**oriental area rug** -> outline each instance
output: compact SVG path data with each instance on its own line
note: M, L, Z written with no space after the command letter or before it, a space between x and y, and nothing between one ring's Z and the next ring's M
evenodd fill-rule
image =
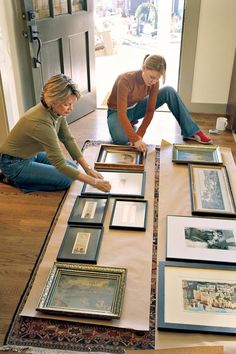
M155 348L156 299L156 269L158 230L157 231L158 219L158 199L159 193L158 189L159 183L159 166L160 150L156 147L155 162L155 179L154 202L153 229L152 269L152 273L150 295L150 326L148 331L143 331L89 324L58 320L28 317L24 317L19 315L25 303L34 280L35 275L37 271L37 264L13 319L4 343L4 347L15 350L25 347L53 349L57 352L57 350L69 351L94 352L122 353L127 349L142 350ZM97 145L104 142L86 141L83 150L92 145ZM39 265L45 251L45 247L41 252L38 262ZM41 353L47 353L46 350Z

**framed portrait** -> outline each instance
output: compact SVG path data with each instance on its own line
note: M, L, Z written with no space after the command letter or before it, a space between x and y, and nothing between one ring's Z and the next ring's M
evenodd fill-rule
M123 145L101 144L98 154L97 159L94 165L95 169L100 169L123 170L135 170L144 171L144 156L143 152L138 151L136 148L128 145Z
M68 225L62 243L57 256L57 261L73 262L92 263L96 264L99 252L101 242L103 234L103 228L87 227L72 225Z
M215 333L222 334L236 334L235 320L236 310L236 266L183 262L159 262L158 303L158 324L157 326L159 330L166 330Z
M91 317L111 319L117 319L121 316L126 280L126 275L127 271L125 268L105 267L93 265L81 265L70 263L55 262L51 270L40 298L38 306L35 310L51 314L57 314L62 315Z
M201 165L189 164L190 186L191 193L192 213L194 215L210 215L215 216L236 217L235 203L233 197L227 171L225 166L213 166Z
M147 207L148 203L147 200L135 200L119 199L115 199L114 201L112 213L109 228L112 229L122 229L142 231L146 231L146 223Z
M188 164L189 163L195 163L214 165L221 165L224 163L223 162L219 146L201 146L197 145L177 144L173 144L172 157L172 161L176 163Z
M76 225L80 224L81 225L102 226L104 221L108 203L108 197L99 197L87 196L89 197L78 196L75 201L74 205L68 220L68 224Z
M181 216L167 215L167 239L166 258L170 260L189 260L199 262L230 263L236 263L236 220L230 219L199 217Z
M139 171L108 171L102 170L99 172L103 175L104 179L109 181L111 185L111 191L108 193L100 191L94 187L85 183L82 188L81 195L86 195L86 196L90 195L94 196L103 195L107 195L119 197L135 197L144 198L145 186L145 181L146 173Z

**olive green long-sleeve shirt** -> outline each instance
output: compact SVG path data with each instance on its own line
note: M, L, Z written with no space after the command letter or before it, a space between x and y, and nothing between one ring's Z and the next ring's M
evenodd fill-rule
M79 176L79 171L66 163L60 144L62 142L73 160L77 160L82 154L70 131L65 117L61 116L57 116L43 106L41 102L27 111L17 123L11 131L5 141L0 147L0 151L1 153L25 159L31 158L39 152L45 151L52 165L53 165L62 173L74 180Z

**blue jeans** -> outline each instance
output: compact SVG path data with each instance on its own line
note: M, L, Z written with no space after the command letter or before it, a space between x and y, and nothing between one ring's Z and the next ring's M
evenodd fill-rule
M44 191L48 191L65 190L71 185L72 181L71 179L58 171L49 161L45 152L40 152L32 158L28 159L24 159L12 156L5 154L0 155L0 167L3 173L15 186L20 188L23 192ZM76 168L78 167L73 161L67 160L68 164Z
M188 111L181 99L175 90L172 87L166 86L160 89L158 95L156 103L156 109L166 103L169 109L172 113L177 121L180 127L183 138L187 138L195 134L200 131L200 129L197 124L193 121L191 116ZM108 109L107 116L108 126L110 134L114 143L117 144L125 144L129 143L128 138L121 125L118 115L117 110ZM130 122L134 120L138 120L144 118L147 109L148 97L147 97L140 101L139 101L135 107L127 110L127 115Z

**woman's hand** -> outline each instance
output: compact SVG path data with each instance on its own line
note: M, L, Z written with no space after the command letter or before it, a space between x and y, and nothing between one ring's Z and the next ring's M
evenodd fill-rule
M133 144L135 148L136 148L140 151L141 151L145 153L149 150L148 149L146 145L142 140L140 137L140 140L137 141Z
M101 173L97 172L98 171L91 169L93 168L90 168L86 170L87 175L88 175L97 179L104 179L104 178Z
M94 178L94 183L92 185L96 188L104 192L109 192L111 189L111 185L109 181L105 181L104 179L98 178Z

